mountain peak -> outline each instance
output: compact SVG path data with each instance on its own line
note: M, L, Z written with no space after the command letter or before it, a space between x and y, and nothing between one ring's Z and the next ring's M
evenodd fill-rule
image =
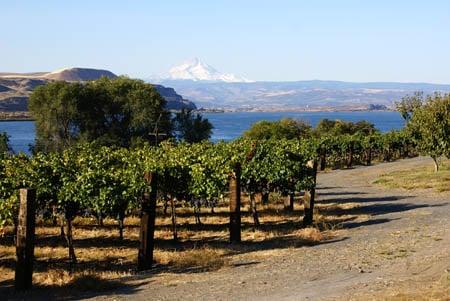
M215 69L215 68L195 57L191 59L187 60L179 65L172 67L169 71L169 75L167 79L174 80L182 80L205 81L240 82L252 82L245 78L237 76L233 74L226 73L222 73Z

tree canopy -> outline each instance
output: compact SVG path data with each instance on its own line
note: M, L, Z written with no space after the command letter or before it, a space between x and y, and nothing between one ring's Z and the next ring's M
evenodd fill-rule
M9 138L7 134L3 132L4 133L0 133L0 157L4 154L10 152L11 150L9 143Z
M211 135L213 127L209 120L204 118L199 114L194 114L191 110L187 110L183 109L181 112L177 113L173 119L175 133L178 139L184 141L188 143L195 143L200 142L204 140L208 140Z
M359 121L355 123L341 120L322 119L317 125L315 129L315 133L319 136L326 135L336 136L350 134L350 135L355 134L359 134L368 135L373 133L377 131L373 123L363 120L364 121Z
M449 158L450 152L450 94L442 94L436 93L433 95L429 95L423 101L422 105L414 108L414 112L411 116L407 127L410 132L413 139L416 143L419 150L423 155L428 155L432 157L435 163L435 172L439 169L438 159L444 156Z
M422 106L425 101L423 92L416 92L412 95L408 95L404 97L398 102L395 103L396 108L406 122L410 121L412 117L414 112Z
M95 141L101 145L113 145L126 147L137 144L149 138L149 134L156 128L170 136L172 131L170 112L165 109L166 102L153 86L142 81L125 77L120 77L113 79L104 77L98 80L85 83L52 82L37 88L30 97L29 104L29 109L34 117L36 126L36 149L44 151L60 151L77 142L88 142Z
M309 137L311 133L311 126L304 121L290 118L284 118L277 121L265 121L265 120L254 123L250 129L244 132L244 137L256 140L275 139L292 139Z

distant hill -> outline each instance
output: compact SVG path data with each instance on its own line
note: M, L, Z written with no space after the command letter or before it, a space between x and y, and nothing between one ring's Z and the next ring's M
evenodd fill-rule
M44 76L48 79L56 80L71 81L89 81L98 79L101 77L116 78L117 76L113 73L109 71L105 70L94 69L80 68L65 68L67 69L58 70L47 74Z
M21 111L27 111L28 102L28 98L31 93L36 87L44 84L50 81L59 80L72 82L96 80L104 76L111 78L118 77L113 73L106 70L83 68L66 68L57 71L49 72L23 73L0 73L0 111L10 112ZM193 109L197 108L194 103L185 99L175 92L174 88L168 88L162 85L154 85L157 90L167 101L167 108L173 110L178 110L184 108Z
M198 107L209 108L223 108L272 111L270 110L337 110L370 109L384 107L393 108L393 102L400 99L404 96L418 91L422 91L427 94L435 92L450 92L450 85L418 83L373 82L361 83L334 81L322 81L318 80L285 82L235 82L234 83L186 80L166 80L159 81L161 84L173 87L181 95L195 102Z
M109 78L113 78L117 77L115 74L107 70L86 68L66 68L58 70L51 72L46 72L24 73L0 73L0 78L7 79L36 79L49 80L72 81L88 81L97 79L104 76Z

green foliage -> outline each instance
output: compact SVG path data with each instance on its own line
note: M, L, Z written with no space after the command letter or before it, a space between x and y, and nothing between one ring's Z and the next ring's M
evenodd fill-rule
M417 109L421 108L425 101L423 92L416 92L412 95L408 95L402 98L400 101L395 103L396 108L399 112L405 121L408 122L410 121L414 113Z
M446 94L442 95L437 93L427 97L421 106L416 108L408 124L408 128L414 141L417 145L419 150L422 154L431 156L435 162L436 171L439 169L438 160L442 156L449 157L450 153L450 94Z
M59 82L51 82L45 85L37 87L29 98L29 110L35 119L36 133L36 140L35 149L45 151L59 151L70 146L76 141L77 135L77 131L78 111L77 104L82 98L86 97L85 88L81 83L70 83L61 81Z
M102 145L127 147L131 145L140 144L148 140L147 136L157 128L160 133L164 133L169 136L171 135L172 127L170 119L170 113L165 108L166 101L162 98L154 87L140 80L130 79L126 77L121 77L114 79L104 77L98 80L87 83L86 88L92 96L88 99L84 99L80 104L79 111L81 115L80 130L80 135L83 141L99 141Z
M399 131L392 131L382 134L376 132L369 135L364 135L359 133L355 134L335 135L324 135L318 138L318 147L317 151L318 157L322 160L326 160L326 165L333 168L348 167L357 164L365 164L370 165L373 159L377 159L380 161L390 161L394 159L407 157L411 155L415 155L415 145L407 131L403 130Z
M227 195L229 180L236 165L240 163L242 190L248 194L274 192L286 194L314 187L315 181L312 168L306 166L308 161L326 158L331 167L347 167L364 162L369 165L373 156L387 161L409 155L414 149L414 144L407 131L397 131L381 134L373 130L373 125L366 122L348 123L337 121L325 121L320 123L320 131L328 131L334 134L305 138L310 132L310 127L302 122L287 119L272 123L259 122L246 134L263 139L242 138L231 142L212 143L207 141L195 143L164 141L157 146L151 146L146 142L135 148L101 146L98 140L90 143L80 143L85 137L81 135L77 136L78 143L57 152L36 153L33 157L6 155L0 158L0 226L13 223L17 213L18 188L28 187L37 189L38 208L42 211L63 213L67 221L71 221L78 213L104 217L108 216L122 220L128 211L139 209L142 194L150 189L144 178L145 171L156 173L158 178L158 195L160 199L175 199L188 202L197 201L215 202ZM127 91L129 83L124 79L126 83L117 84ZM101 86L111 82L107 79ZM421 113L416 113L418 119Z
M361 134L368 135L376 132L375 125L366 121L359 121L355 123L339 120L322 119L317 125L314 131L317 136L329 135L331 136Z
M149 134L157 127L159 131L165 133L170 137L172 129L170 114L165 108L166 103L153 86L142 81L121 77L114 79L104 77L98 80L85 83L51 82L36 89L30 97L29 109L35 119L37 137L36 142L36 150L45 152L54 151L61 151L79 142L90 142L95 141L101 145L126 147L133 145L141 144L148 139Z
M313 182L306 162L314 157L313 147L307 141L289 140L269 140L256 143L249 140L241 139L233 142L213 144L208 142L193 144L174 144L166 141L159 147L144 146L134 149L99 147L95 144L78 144L59 153L37 154L31 158L21 155L6 157L0 161L0 225L13 223L16 214L18 189L22 187L36 188L39 209L50 211L55 207L69 221L82 212L111 217L124 216L127 211L139 208L139 201L144 191L148 188L144 178L144 171L156 172L158 176L158 191L161 198L168 197L189 201L194 199L212 201L222 199L228 190L228 180L236 163L241 163L243 188L249 191L259 191L263 189L282 191L294 191L310 187Z
M7 153L11 152L11 148L9 144L9 138L7 134L8 133L0 133L0 157L6 154Z
M188 143L197 143L210 138L212 132L213 126L208 120L203 118L200 114L193 114L191 110L187 110L183 109L182 111L177 113L173 119L174 129L177 135L176 135L179 140L184 141Z
M270 138L277 139L295 139L309 137L311 133L311 126L305 122L301 120L297 120L290 118L284 118L278 121L261 121L254 123L250 129L244 132L244 137L251 139L257 140L270 139Z

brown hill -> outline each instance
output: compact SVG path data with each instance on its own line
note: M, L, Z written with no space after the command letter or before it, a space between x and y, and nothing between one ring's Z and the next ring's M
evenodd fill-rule
M80 68L68 68L64 69L45 74L44 78L53 80L72 81L87 81L99 79L99 78L104 76L110 78L116 78L117 76L113 73L109 71L105 70L98 69Z
M7 112L28 111L28 98L31 93L36 87L44 84L50 81L59 80L72 82L77 81L86 81L95 80L105 76L109 78L117 78L115 74L107 70L84 68L68 68L50 72L22 73L0 73L0 111ZM196 109L195 104L176 93L174 89L155 84L155 87L158 91L167 101L167 108L171 110L179 110L184 108L191 109Z

